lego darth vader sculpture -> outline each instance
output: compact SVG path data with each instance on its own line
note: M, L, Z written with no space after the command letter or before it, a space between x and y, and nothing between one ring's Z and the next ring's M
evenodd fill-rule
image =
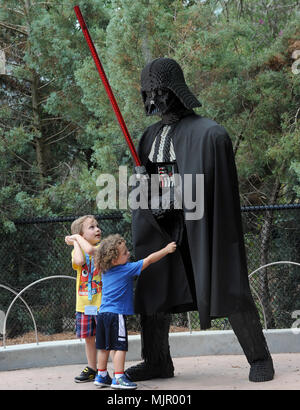
M171 313L198 311L202 330L209 328L213 318L228 317L234 331L250 365L249 380L256 382L272 380L274 373L273 364L262 329L257 310L250 291L242 228L237 175L231 141L225 129L213 121L195 114L192 108L201 107L200 103L187 86L180 65L171 58L158 58L146 65L141 74L141 92L146 115L159 115L161 119L146 129L140 140L138 151L141 161L149 176L157 176L160 184L176 187L175 175L179 175L185 186L196 200L192 201L194 208L187 204L183 195L181 208L159 213L152 209L137 209L133 211L132 226L133 243L136 257L141 259L164 246L172 240L176 240L178 245L176 252L149 267L138 279L135 295L135 311L140 314L141 323L142 356L144 361L126 370L127 375L132 381L171 377L175 374L168 339ZM201 197L203 212L197 213L197 175L202 175L203 186ZM191 175L190 179L185 179L185 175Z

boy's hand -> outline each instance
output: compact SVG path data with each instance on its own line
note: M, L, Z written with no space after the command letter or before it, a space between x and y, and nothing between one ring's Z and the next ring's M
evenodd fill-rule
M147 267L153 263L157 262L170 253L174 253L177 247L176 243L174 242L172 242L167 245L167 246L163 248L158 251L151 254L143 260L143 263L142 270L146 269Z
M176 250L177 246L175 242L173 242L169 243L166 247L166 251L167 249L168 253L174 253Z
M68 245L74 245L75 238L71 236L66 236L65 239L65 243Z

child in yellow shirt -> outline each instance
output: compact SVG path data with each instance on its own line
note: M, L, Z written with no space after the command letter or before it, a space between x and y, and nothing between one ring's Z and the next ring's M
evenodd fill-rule
M88 365L84 369L79 376L75 377L74 381L78 383L93 381L97 372L96 359L97 353L95 341L96 330L97 312L100 306L102 289L101 274L94 264L94 257L95 251L99 245L101 235L101 231L97 221L93 215L86 215L73 221L71 228L72 236L65 236L65 242L69 245L73 245L72 258L72 268L77 271L76 290L76 337L85 339L85 347Z

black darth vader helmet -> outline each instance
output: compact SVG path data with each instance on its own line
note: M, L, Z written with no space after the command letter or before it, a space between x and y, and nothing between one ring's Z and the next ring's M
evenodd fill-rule
M198 100L192 93L186 85L183 72L179 64L175 60L168 58L157 58L145 66L141 74L141 92L147 116L148 115L162 115L172 110L172 107L175 107L178 100L186 109L190 110L193 108L202 106Z

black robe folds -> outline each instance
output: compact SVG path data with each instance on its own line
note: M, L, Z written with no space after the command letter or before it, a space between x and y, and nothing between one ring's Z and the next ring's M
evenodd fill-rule
M204 214L200 220L185 220L187 241L192 263L192 272L186 272L187 266L181 254L184 250L180 249L147 268L138 279L135 294L135 312L148 315L160 312L181 312L199 310L201 329L209 328L211 318L226 317L240 310L244 310L252 298L249 285L241 219L240 204L237 175L231 141L225 129L212 120L193 114L180 120L175 127L173 142L179 174L184 182L184 174L193 174L192 183L196 182L195 174L204 174ZM138 209L133 211L132 220L132 236L135 255L137 259L141 259L167 245L171 239L160 227L149 209ZM148 156L155 138L162 125L161 121L147 128L140 141L138 151L143 165L147 168ZM195 293L189 285L188 275L194 275ZM192 211L184 209L184 213Z

